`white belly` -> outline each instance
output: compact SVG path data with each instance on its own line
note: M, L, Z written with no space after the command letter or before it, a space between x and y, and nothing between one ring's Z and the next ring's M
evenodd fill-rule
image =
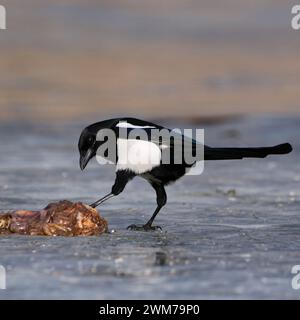
M159 147L154 143L148 141L132 139L118 139L117 142L118 159L116 167L116 170L124 170L128 169L132 171L137 174L144 173L159 165L161 160L161 151Z

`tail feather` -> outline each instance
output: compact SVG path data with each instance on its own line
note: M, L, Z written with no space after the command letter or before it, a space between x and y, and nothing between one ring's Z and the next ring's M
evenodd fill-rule
M206 147L204 153L204 160L230 160L248 158L264 158L269 155L282 154L288 154L293 150L291 145L288 143L284 143L286 144L282 144L275 146L271 147L249 148L216 148Z

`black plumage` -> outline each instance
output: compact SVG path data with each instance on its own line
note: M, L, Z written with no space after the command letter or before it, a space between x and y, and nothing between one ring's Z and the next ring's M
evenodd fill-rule
M149 221L145 225L141 226L132 225L128 227L132 229L152 230L157 229L152 224L157 214L167 201L165 186L175 181L184 176L195 163L186 163L182 154L176 153L177 144L188 143L191 147L191 153L199 146L199 142L191 138L172 131L175 138L165 142L159 135L153 135L153 131L171 130L156 124L138 119L132 118L116 118L95 123L85 128L82 132L79 141L78 146L80 154L80 167L83 170L91 158L96 155L104 141L97 139L97 134L103 129L110 129L115 134L116 138L114 144L110 146L114 151L115 156L109 156L109 154L98 154L107 158L112 162L116 164L116 177L111 192L91 205L95 207L102 203L108 199L121 193L124 189L127 183L136 176L140 176L148 181L155 191L157 200L157 207ZM214 148L207 146L203 146L203 153L197 161L203 160L230 160L248 158L264 158L269 155L287 154L291 152L292 148L289 142L272 147L246 148ZM134 148L129 150L135 150L140 151L140 157L144 157L149 156L148 152L153 152L154 162L146 165L138 164L132 165L123 161L124 155L128 150L129 144ZM146 136L145 139L127 140L120 136L120 129L123 128L128 132L135 129L142 129ZM163 163L163 154L168 150L170 157L168 163ZM178 163L178 156L182 161ZM144 152L145 145L147 147Z

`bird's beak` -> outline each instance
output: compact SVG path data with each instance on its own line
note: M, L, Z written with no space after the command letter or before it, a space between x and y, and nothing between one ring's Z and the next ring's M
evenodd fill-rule
M85 170L84 169L93 155L93 151L90 149L88 149L86 153L81 155L80 156L80 166L81 170Z

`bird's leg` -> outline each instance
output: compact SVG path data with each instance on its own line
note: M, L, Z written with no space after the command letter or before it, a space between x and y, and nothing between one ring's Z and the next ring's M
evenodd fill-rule
M132 230L147 231L153 231L158 229L162 230L163 229L159 226L152 226L152 224L156 216L162 207L166 204L167 198L167 196L163 185L155 183L150 184L152 185L156 192L157 196L157 207L153 214L147 223L143 225L135 225L135 224L128 226L127 230L128 229Z
M152 224L156 216L162 207L163 206L158 205L155 211L152 216L149 220L143 227L145 230L155 230L159 229L161 230L163 229L159 226L152 226Z
M91 204L90 207L95 208L105 201L109 199L114 196L116 195L112 193L110 193L108 194L102 198Z
M112 191L108 194L102 198L98 200L92 204L90 206L94 208L96 207L105 201L111 198L112 197L116 196L121 193L124 189L126 185L134 176L134 174L124 170L120 171L117 171L114 185L112 187Z

